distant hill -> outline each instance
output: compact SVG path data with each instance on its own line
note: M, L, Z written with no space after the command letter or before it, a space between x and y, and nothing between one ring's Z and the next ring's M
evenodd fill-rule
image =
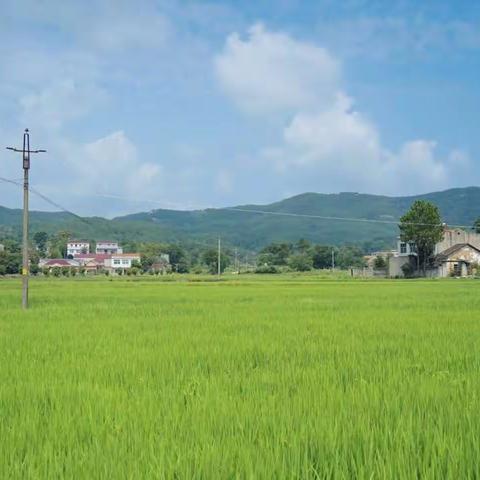
M31 232L42 230L52 233L61 230L67 230L76 236L92 239L110 238L115 240L205 242L212 242L219 234L226 243L255 251L271 241L295 241L302 237L318 243L333 244L362 244L368 248L375 249L393 245L398 230L395 224L363 223L340 220L326 220L304 217L271 215L232 210L236 208L244 210L259 210L272 212L374 220L398 220L416 198L430 200L438 206L446 223L470 225L480 214L480 187L467 187L407 197L392 197L353 193L326 194L312 193L301 194L269 205L246 205L224 209L211 209L191 211L155 210L115 218L111 220L98 217L89 217L82 220L63 212L31 212ZM0 228L9 228L18 232L21 224L21 210L0 207Z

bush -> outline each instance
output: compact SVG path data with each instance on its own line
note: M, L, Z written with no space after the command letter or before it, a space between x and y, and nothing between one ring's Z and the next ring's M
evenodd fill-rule
M261 265L263 266L259 266L255 269L255 273L260 274L274 274L279 273L278 269L273 265Z
M51 271L52 275L56 277L60 277L61 273L61 271L60 267L53 267Z
M407 264L402 265L401 269L405 278L413 278L415 275L415 270L414 266L410 263L405 263Z
M291 269L295 271L303 272L307 271L312 270L313 266L313 261L311 257L307 254L298 254L290 256L288 260L288 264Z

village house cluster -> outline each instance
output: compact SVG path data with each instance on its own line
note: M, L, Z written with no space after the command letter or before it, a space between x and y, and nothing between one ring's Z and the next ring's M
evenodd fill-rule
M42 269L66 268L80 270L86 273L108 273L113 275L125 273L133 267L140 264L141 258L140 253L123 253L123 249L116 241L96 241L95 252L90 252L91 248L89 241L79 240L72 240L67 243L67 258L49 259L40 259L39 266ZM167 270L169 266L169 260L168 255L164 254L159 258L157 263L152 266L157 271L163 272Z

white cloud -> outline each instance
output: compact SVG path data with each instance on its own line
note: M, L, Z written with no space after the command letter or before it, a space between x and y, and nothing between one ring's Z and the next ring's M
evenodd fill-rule
M261 150L260 158L274 166L277 172L287 178L303 176L307 181L313 178L320 179L316 190L347 189L389 194L416 193L429 189L445 188L449 186L451 166L461 160L464 166L468 164L468 157L460 151L453 152L443 160L436 157L436 142L422 139L405 142L396 153L382 145L378 128L364 115L354 108L354 101L342 89L335 59L324 49L292 39L285 34L271 33L256 25L249 32L249 37L243 41L235 34L228 37L224 51L216 58L216 68L222 86L239 106L247 110L265 114L275 109L292 108L292 116L283 129L281 143Z
M258 24L249 29L247 39L242 39L236 32L228 37L223 52L215 58L215 70L221 84L226 91L240 107L248 111L261 113L285 110L309 109L318 105L330 104L334 102L339 79L339 64L324 48L294 40L285 34L268 32L262 25Z
M139 194L148 195L148 193L157 191L161 177L161 167L156 164L141 161L136 147L123 131L118 131L84 146L82 159L75 158L72 166L80 176L81 189L97 193L122 193L128 196Z
M72 79L63 79L55 82L47 86L42 90L35 92L31 92L21 97L19 101L21 108L21 113L20 118L23 124L33 127L53 129L53 130L61 128L66 122L85 115L89 113L94 107L98 108L101 103L106 99L107 95L102 89L94 85L83 83L79 83Z

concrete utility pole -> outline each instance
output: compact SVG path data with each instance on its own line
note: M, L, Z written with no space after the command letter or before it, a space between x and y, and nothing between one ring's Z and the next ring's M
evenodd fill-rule
M335 268L335 251L332 247L332 272Z
M30 153L45 153L47 150L30 150L29 137L29 130L25 128L25 132L23 138L23 148L19 149L12 147L5 147L9 150L16 152L22 153L23 159L24 180L23 211L23 229L22 252L22 309L28 309L28 295L29 265L28 242L29 220L29 180L30 158Z
M237 248L235 248L234 253L234 266L236 273L239 273L238 256L238 252Z
M219 236L218 241L218 250L217 269L217 273L219 277L221 274L221 240Z

